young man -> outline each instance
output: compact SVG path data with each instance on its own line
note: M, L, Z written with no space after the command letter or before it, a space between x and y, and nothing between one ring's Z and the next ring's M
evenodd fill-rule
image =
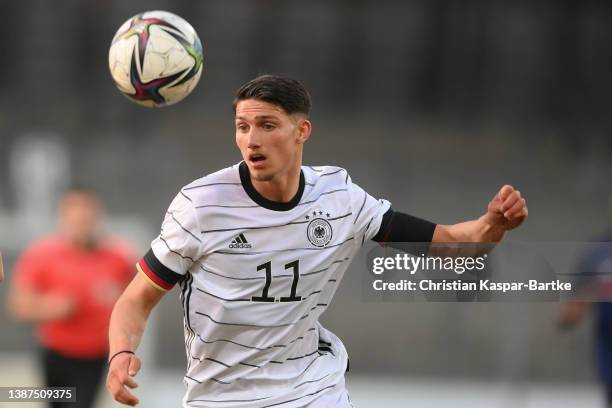
M100 236L101 205L95 192L81 188L72 188L63 195L59 209L60 231L56 234L39 239L28 247L21 255L16 264L9 299L9 308L15 318L36 324L38 341L41 345L43 370L45 385L51 387L76 387L76 402L52 402L51 407L91 407L104 375L108 350L107 335L111 311L115 302L133 277L133 258L124 245Z
M152 243L150 250L137 265L140 272L117 302L110 322L110 366L106 386L116 400L128 405L136 405L139 401L127 388L137 387L134 378L140 367L140 361L135 355L149 313L168 289L180 282L187 358L185 407L350 407L351 403L344 384L348 361L342 342L317 321L329 304L346 269L365 240L427 242L498 242L506 231L518 226L527 216L525 201L511 186L504 186L489 204L487 213L477 220L449 226L439 225L391 210L389 201L374 199L352 181L345 169L330 166L314 167L302 166L303 147L313 129L308 118L311 97L298 81L265 74L240 87L234 100L236 140L243 162L197 180L181 189L168 209L160 234Z

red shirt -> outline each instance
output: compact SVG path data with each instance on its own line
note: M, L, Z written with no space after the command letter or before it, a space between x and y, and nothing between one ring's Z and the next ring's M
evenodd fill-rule
M133 262L126 245L120 246L118 242L104 241L92 250L85 250L77 247L61 236L51 236L33 243L21 256L16 265L14 283L19 287L42 293L70 296L76 304L75 312L67 319L39 324L37 330L39 340L42 345L68 357L83 358L100 358L106 355L108 348L108 331L110 316L114 304L133 276L134 271Z

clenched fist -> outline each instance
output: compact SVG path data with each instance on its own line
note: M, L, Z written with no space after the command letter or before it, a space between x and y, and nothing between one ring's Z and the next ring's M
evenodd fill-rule
M487 208L487 212L483 218L486 223L497 229L501 229L507 231L514 229L524 222L528 215L528 210L525 198L522 197L520 191L509 185L504 185L489 203Z

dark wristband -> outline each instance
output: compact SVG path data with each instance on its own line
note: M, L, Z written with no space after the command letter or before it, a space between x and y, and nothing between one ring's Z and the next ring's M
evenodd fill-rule
M111 356L108 362L109 367L111 363L114 358L119 355L123 353L127 353L132 355L136 354L132 351L128 350L123 350L116 353Z

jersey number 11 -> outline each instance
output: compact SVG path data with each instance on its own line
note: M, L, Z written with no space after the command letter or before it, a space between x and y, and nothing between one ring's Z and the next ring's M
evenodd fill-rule
M269 261L256 267L258 271L265 270L266 280L263 290L262 296L252 296L251 300L258 302L275 302L277 301L275 297L268 297L268 291L272 280L271 261ZM288 302L301 301L301 296L296 296L296 291L299 278L299 260L296 260L289 263L284 266L286 270L293 268L293 280L289 297L280 297L279 302Z

